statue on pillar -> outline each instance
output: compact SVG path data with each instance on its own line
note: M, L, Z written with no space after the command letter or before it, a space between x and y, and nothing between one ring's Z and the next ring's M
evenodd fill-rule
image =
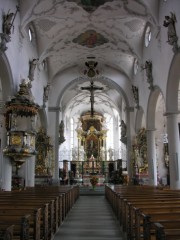
M48 84L44 87L43 100L43 101L44 106L47 101L48 101L50 88L50 84Z
M59 132L60 136L59 137L59 144L61 144L66 140L64 136L64 123L62 119L59 126Z
M136 108L139 108L139 92L138 87L137 87L133 85L132 86L132 90L134 97L135 102L136 104Z
M121 125L120 123L121 131L121 140L120 138L121 142L123 142L125 145L127 142L127 135L126 137L127 131L127 127L124 121L125 120L121 120Z
M29 62L29 76L28 76L31 82L32 81L34 80L34 77L35 69L38 63L39 59L33 59L33 60Z
M143 64L145 65L141 67L142 70L146 70L146 72L147 82L148 82L150 86L149 85L149 89L153 89L153 83L152 68L152 61L150 60L146 60L145 64Z
M5 16L4 14L3 20L3 24L2 29L3 27L3 33L0 33L0 39L1 37L0 44L0 53L6 52L5 51L9 48L7 48L6 44L11 41L11 31L13 27L14 29L14 25L13 25L16 15L19 10L19 7L16 6L16 11L15 13L11 12L8 12Z
M167 29L167 33L168 41L167 39L168 44L173 46L173 50L175 53L178 49L178 45L177 43L178 39L176 31L175 24L177 22L175 14L171 12L171 16L165 16L165 19L163 25L165 27L167 27L168 31Z
M126 137L126 128L127 128L125 123L124 120L121 120L121 126L120 124L121 128L121 137Z
M110 147L108 151L109 153L109 160L112 161L113 159L113 154L114 156L113 151L114 150Z

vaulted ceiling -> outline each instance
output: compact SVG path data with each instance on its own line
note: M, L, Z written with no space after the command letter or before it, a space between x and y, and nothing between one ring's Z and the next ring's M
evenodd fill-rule
M118 109L118 105L121 101L121 95L118 99L116 96L118 92L114 88L109 82L104 83L101 77L105 77L107 67L115 69L131 80L133 76L133 65L136 58L141 61L144 38L144 31L148 22L152 26L156 26L158 16L159 0L36 0L32 1L26 0L21 1L21 19L22 23L21 28L23 34L29 26L33 26L34 28L37 41L38 51L40 61L46 59L48 67L49 81L53 81L54 77L63 71L76 67L80 77L83 76L85 68L85 62L94 61L98 63L98 76L95 80L96 84L100 80L100 84L105 89L95 94L95 102L101 110L111 112L115 105ZM67 101L64 100L64 105L69 106L72 112L72 108L77 107L77 112L85 109L89 110L89 95L88 91L82 91L81 87L88 84L89 78L84 74L84 83L77 85L76 89L69 88L67 92L69 97L64 97Z

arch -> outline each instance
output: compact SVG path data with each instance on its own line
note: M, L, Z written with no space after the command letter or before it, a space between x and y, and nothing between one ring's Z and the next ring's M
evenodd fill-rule
M138 131L142 126L142 122L144 114L143 108L141 107L140 106L138 110L137 110L135 122L135 133L139 132Z
M147 122L147 129L155 129L155 115L157 103L158 98L160 93L161 93L164 98L163 93L159 87L158 86L154 86L154 90L151 92L148 100L147 113L146 124Z
M128 98L126 93L125 92L117 83L110 79L106 77L102 77L104 78L98 79L98 82L102 82L103 84L107 83L107 84L112 86L115 90L116 89L119 94L122 95L127 107L130 107L130 102ZM61 100L64 94L70 87L72 88L76 85L84 82L84 78L82 77L78 78L77 78L73 80L66 85L59 95L57 99L56 105L57 107L61 105Z
M12 73L9 62L5 54L2 54L0 57L0 77L2 85L2 91L3 89L2 94L4 95L2 95L4 102L7 98L7 96L9 96L13 95L14 89L13 82L13 78Z
M171 64L169 73L168 77L166 93L166 112L169 113L177 113L178 111L178 92L180 77L180 70L179 66L180 60L180 55L179 53L174 56L174 57Z

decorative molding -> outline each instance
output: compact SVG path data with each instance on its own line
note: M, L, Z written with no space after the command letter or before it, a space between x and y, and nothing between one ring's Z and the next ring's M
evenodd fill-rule
M48 111L51 112L61 112L61 108L59 107L48 107Z

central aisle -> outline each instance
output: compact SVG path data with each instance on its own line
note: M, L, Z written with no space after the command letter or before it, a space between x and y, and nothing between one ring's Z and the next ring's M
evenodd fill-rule
M55 236L53 240L105 240L109 239L114 240L121 240L123 239L121 231L115 216L111 208L111 207L107 201L104 196L80 196L71 210Z

